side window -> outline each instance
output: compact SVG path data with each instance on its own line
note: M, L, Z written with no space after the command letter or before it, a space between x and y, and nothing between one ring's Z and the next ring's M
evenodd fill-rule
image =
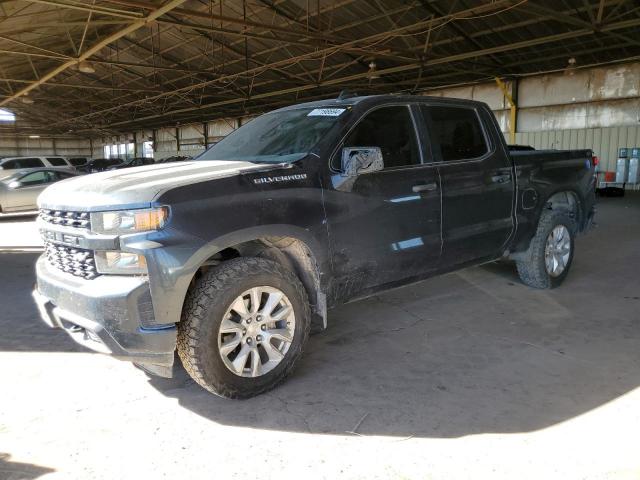
M22 186L32 186L44 184L49 183L54 180L54 174L51 172L43 170L31 173L24 176L20 179Z
M9 170L13 169L17 169L20 168L19 163L18 165L18 160L12 160L10 161L4 162L2 165L3 169Z
M44 165L40 159L36 158L22 158L9 161L2 164L3 169L9 170L10 169L15 169L32 168L43 167Z
M67 164L63 158L57 157L47 157L47 159L51 164L53 166L67 166Z
M37 158L24 158L19 161L19 168L36 168L45 166L41 160Z
M479 118L475 110L469 108L459 107L429 106L423 106L423 113L431 118L430 134L433 141L440 149L443 161L453 161L480 157L489 151Z
M365 118L361 120L347 137L344 144L345 147L381 147L385 168L414 165L421 164L420 156L414 127L408 106L390 106L377 109L367 114Z

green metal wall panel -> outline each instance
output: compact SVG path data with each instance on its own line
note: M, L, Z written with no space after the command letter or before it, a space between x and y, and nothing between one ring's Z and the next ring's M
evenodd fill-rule
M592 149L600 158L602 171L615 171L618 148L625 147L629 148L640 147L640 126L621 126L616 127L579 129L529 132L517 132L516 137L516 143L524 145L530 145L537 149ZM505 137L508 142L508 133Z

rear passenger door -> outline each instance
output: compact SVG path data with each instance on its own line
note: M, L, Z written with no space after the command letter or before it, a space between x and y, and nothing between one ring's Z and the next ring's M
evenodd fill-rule
M325 195L333 262L336 294L335 299L348 299L365 290L424 274L426 270L437 268L441 248L440 227L440 191L437 170L432 164L430 154L422 149L416 128L420 113L407 105L386 105L370 111L351 129L334 156L333 169L339 170L342 147L380 147L385 167L381 170L348 178L337 172L331 178L332 184Z
M421 106L439 167L442 185L442 226L443 244L442 265L445 269L453 266L501 255L514 228L513 209L514 181L511 161L502 147L503 140L496 137L498 130L496 121L487 110L469 105L434 104ZM497 128L485 128L493 124Z

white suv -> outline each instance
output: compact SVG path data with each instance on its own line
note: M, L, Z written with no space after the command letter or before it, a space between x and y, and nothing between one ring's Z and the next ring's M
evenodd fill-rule
M0 170L18 170L28 168L51 167L66 167L74 171L74 168L66 158L59 156L30 156L28 157L9 157L0 159Z

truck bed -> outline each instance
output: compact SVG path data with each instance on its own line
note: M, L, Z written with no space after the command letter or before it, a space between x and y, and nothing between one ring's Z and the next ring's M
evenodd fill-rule
M513 159L514 163L516 167L525 167L540 166L557 168L560 167L574 167L581 164L585 165L585 169L591 168L592 151L588 149L578 150L534 150L510 151L510 155ZM589 162L588 166L585 162Z

